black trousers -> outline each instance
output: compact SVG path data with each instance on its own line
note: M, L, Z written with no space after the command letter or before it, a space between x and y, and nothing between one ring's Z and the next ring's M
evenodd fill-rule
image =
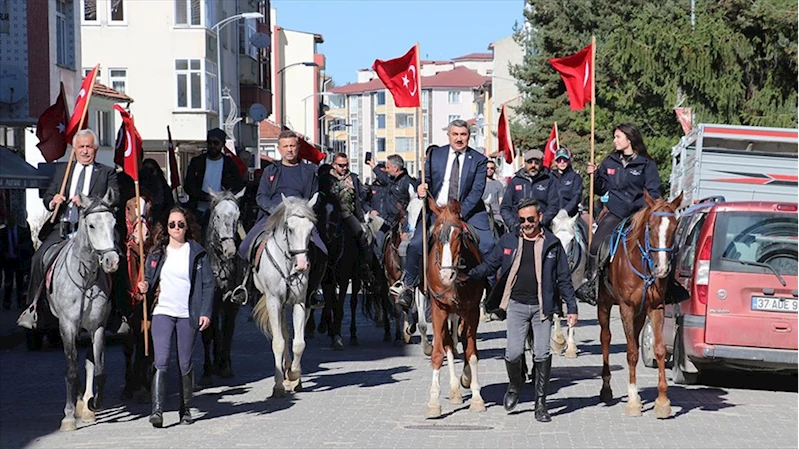
M12 259L4 258L2 263L5 281L4 290L3 305L7 307L11 305L11 299L14 283L16 280L16 293L17 305L20 307L24 306L23 302L24 274L21 259L17 258Z
M29 279L28 302L30 304L34 301L37 291L40 285L44 280L44 268L42 268L44 256L47 250L54 245L64 240L65 239L61 236L60 227L57 225L46 237L32 257L30 278Z
M611 234L613 230L622 220L622 219L610 213L606 213L600 220L595 233L594 233L589 251L592 256L596 256L599 248L603 241Z

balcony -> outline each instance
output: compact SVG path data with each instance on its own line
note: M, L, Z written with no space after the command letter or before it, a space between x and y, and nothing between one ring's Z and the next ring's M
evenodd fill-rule
M256 85L248 84L240 84L240 103L239 108L243 115L247 112L252 104L259 103L265 107L267 111L267 116L272 114L272 92Z

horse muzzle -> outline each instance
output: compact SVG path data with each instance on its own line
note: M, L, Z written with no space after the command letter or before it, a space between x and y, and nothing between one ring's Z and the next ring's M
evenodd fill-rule
M661 265L656 263L653 267L653 273L658 279L662 279L667 277L669 274L671 270L670 269L670 264Z
M441 268L439 271L439 277L443 286L447 287L451 287L453 284L457 275L456 269L452 268Z
M114 250L111 250L100 253L99 260L100 265L105 273L113 273L118 270L120 258L118 253Z
M304 272L308 270L310 265L308 260L307 253L301 253L295 255L295 259L292 271L292 274Z

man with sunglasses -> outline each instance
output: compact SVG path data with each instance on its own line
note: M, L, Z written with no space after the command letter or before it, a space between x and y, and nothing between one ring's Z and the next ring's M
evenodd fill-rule
M222 129L216 128L207 132L207 151L195 157L190 161L184 180L184 189L189 198L187 207L195 211L200 224L204 229L208 218L208 211L210 204L210 198L208 192L212 189L216 191L230 190L238 193L245 185L245 181L241 176L233 160L224 154L223 150L226 140L226 134Z
M510 412L516 407L524 381L524 348L526 338L531 327L533 332L533 347L535 402L535 420L548 423L551 419L547 410L546 401L551 370L550 338L553 314L562 310L562 301L566 302L568 323L576 324L578 318L577 307L566 254L558 238L542 225L543 212L538 201L532 198L525 198L520 202L515 220L520 229L506 234L500 238L491 254L482 263L465 274L459 274L457 281L462 283L469 279L478 280L493 277L499 269L500 279L490 294L486 305L489 310L498 307L507 314L507 346L505 354L505 362L509 383L504 399L504 408Z
M543 152L537 149L524 151L523 155L525 166L517 172L510 182L505 192L500 209L505 224L512 231L518 231L519 226L516 217L518 206L524 199L533 198L537 200L542 214L542 225L548 226L558 211L560 203L557 185L547 169L543 165Z

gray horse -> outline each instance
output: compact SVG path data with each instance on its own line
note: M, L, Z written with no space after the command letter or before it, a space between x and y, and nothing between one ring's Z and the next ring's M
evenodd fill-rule
M51 311L58 320L67 365L66 374L66 404L60 430L65 431L76 430L76 415L85 423L95 421L95 412L102 407L103 393L106 376L104 369L104 330L111 307L109 300L111 287L109 274L116 271L120 261L115 244L116 215L113 208L115 192L110 190L102 199L88 197L80 194L80 217L78 230L62 249L54 264L51 285L47 296ZM75 403L78 390L77 375L78 368L76 338L81 329L86 329L91 337L92 350L88 352L85 365L86 371L86 387L83 396ZM94 383L97 390L94 395Z
M233 377L230 358L231 349L236 317L239 311L240 304L231 301L232 292L239 284L243 261L236 255L237 235L240 226L240 210L237 201L246 193L244 188L238 194L229 191L215 192L210 190L211 203L209 220L205 236L205 244L218 287L214 300L211 326L202 333L205 357L204 362L204 372L199 382L202 385L211 385L211 374L216 374L223 378Z

